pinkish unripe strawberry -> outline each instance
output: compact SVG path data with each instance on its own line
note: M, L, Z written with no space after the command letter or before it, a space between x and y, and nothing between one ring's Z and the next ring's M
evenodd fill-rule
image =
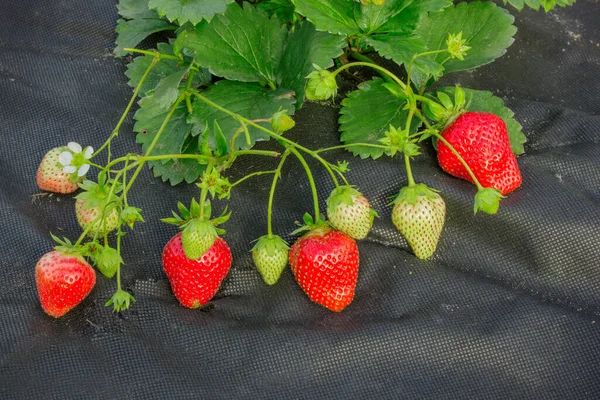
M282 238L276 235L265 235L259 238L252 250L252 257L254 262L264 281L269 285L274 285L278 280L288 261L288 254L289 246Z
M63 166L60 164L59 159L60 154L68 148L65 147L58 147L52 149L45 154L38 168L36 176L38 187L42 190L63 194L73 193L79 188L77 183L82 179L75 180L75 182L71 181L71 175L63 170Z
M378 215L371 209L368 199L357 190L350 186L341 186L334 189L327 200L327 214L330 224L338 230L357 240L364 239L372 227L374 217Z
M445 203L441 196L430 188L423 184L419 184L412 186L403 188L394 202L394 207L392 213L392 220L395 226L402 234L406 239L416 256L421 259L426 259L433 255L436 249L444 223L446 210Z

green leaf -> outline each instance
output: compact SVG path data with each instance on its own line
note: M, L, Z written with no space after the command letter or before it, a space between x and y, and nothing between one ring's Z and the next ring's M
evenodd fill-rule
M122 48L135 47L150 34L167 30L173 30L177 29L166 21L156 18L158 19L133 19L129 20L119 19L117 23L116 31L118 35L116 41L117 46L114 51L116 56L123 56L127 54Z
M210 21L215 15L225 12L227 5L233 2L233 0L149 0L148 4L151 9L155 9L161 17L167 17L172 22L176 22L180 25L190 22L195 25L204 20Z
M162 79L156 87L154 94L155 101L157 102L158 106L165 110L167 110L176 100L179 95L179 86L183 78L188 72L191 64L179 70Z
M367 143L381 145L380 141L384 136L390 125L404 129L406 122L408 111L404 109L406 102L398 98L383 86L384 81L378 78L359 84L359 89L350 93L342 102L341 115L339 119L341 135L341 141L346 144L361 143ZM384 153L384 149L358 146L348 148L351 152L363 158L371 157L375 159L379 157ZM417 127L413 124L412 129Z
M287 110L288 114L292 115L294 111L294 98L292 93L285 89L267 89L257 84L223 80L218 82L213 86L202 92L205 97L225 108L249 119L256 119L269 118L280 109ZM211 128L217 122L229 144L233 136L240 127L240 123L228 115L208 105L199 99L195 99L193 103L193 113L192 118L195 125L194 135L198 135L203 133L206 129ZM257 141L270 139L267 134L253 127L248 126L252 145ZM236 140L236 148L248 148L243 132ZM211 143L213 148L217 145Z
M506 107L503 100L499 97L493 96L491 92L462 88L466 95L467 111L476 111L492 113L501 117L506 123L512 150L517 155L524 154L524 149L523 145L527 140L522 131L522 127L519 122L515 120L513 111ZM449 95L452 98L455 94L455 87L444 87L437 90Z
M438 11L443 9L452 5L452 0L414 0L398 13L390 18L376 30L379 33L409 34L415 29L420 18L426 13L432 11Z
M153 68L145 80L139 93L140 97L144 97L148 91L156 88L162 80L178 71L186 70L190 67L188 63L178 62L174 60L161 59ZM155 56L146 55L135 57L135 59L127 65L127 70L124 74L129 78L128 85L133 88L138 85L143 75L153 60ZM196 87L210 83L211 76L208 70L204 69L194 75L194 82L192 87ZM160 53L173 55L173 50L171 45L166 43L158 43L157 49Z
M462 31L462 36L466 41L466 45L471 47L464 60L454 59L447 60L449 54L443 53L427 57L443 65L446 73L472 69L490 63L505 53L507 48L514 42L513 36L517 30L513 23L515 18L504 9L490 2L479 2L467 3L463 2L454 7L447 8L440 12L433 12L422 18L414 33L421 37L429 50L445 49L448 34L457 34Z
M275 15L283 22L292 22L294 19L294 14L295 8L291 0L266 0L256 4L257 8L261 9L267 12L269 16Z
M182 153L189 154L197 154L197 139L191 136L193 125L186 122L189 114L183 101L178 105L151 154L155 155L176 154ZM136 141L141 144L144 152L148 149L168 113L157 101L154 95L143 98L139 103L140 107L134 117L136 121L133 131L137 132ZM196 180L200 175L205 167L193 159L175 159L166 161L150 161L155 177L161 177L163 181L169 181L173 186L183 181L190 183Z
M197 61L203 66L208 68L213 74L232 80L247 82L259 82L263 84L274 84L276 80L276 70L282 54L286 33L277 17L269 17L265 11L255 8L248 3L244 3L243 9L235 3L228 6L225 14L217 16L209 23L204 21L196 26L195 31L190 31L184 41L183 46L196 52L198 56Z
M228 145L227 141L219 124L217 120L214 120L213 134L215 142L215 156L219 157L224 155L228 153Z
M539 10L542 5L544 9L547 12L551 10L557 6L564 7L573 5L575 2L575 0L503 0L504 5L509 4L521 12L525 5L535 10Z
M374 48L384 57L392 60L399 64L404 64L406 68L415 54L424 52L428 50L423 40L415 36L388 34L390 35L376 34L366 39L366 42ZM443 68L441 64L428 57L417 57L414 62L412 68L424 74L438 77L443 74Z
M380 6L373 4L363 5L359 2L352 0L296 0L296 10L314 24L319 31L326 31L335 34L348 36L368 34L380 29L390 18L396 15L411 4L411 0L387 0Z
M341 55L345 46L345 42L342 37L324 32L320 32L316 31L313 25L305 21L299 28L290 33L286 45L278 70L277 82L279 86L291 89L295 92L297 101L296 107L300 108L304 100L304 94L306 83L306 78L313 69L313 63L324 69L333 66L333 59Z
M360 4L356 3L352 0L296 0L296 11L305 17L315 25L318 30L342 35L351 36L359 32L359 29L354 18L355 13L355 9L360 9Z
M159 18L156 12L149 9L147 0L120 0L117 6L118 12L123 18L130 19L157 19Z

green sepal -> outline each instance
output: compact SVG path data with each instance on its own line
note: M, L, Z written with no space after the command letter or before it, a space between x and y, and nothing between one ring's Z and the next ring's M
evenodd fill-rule
M125 310L129 308L131 302L135 302L135 298L129 293L119 288L111 298L105 305L106 306L113 305L113 312L120 312Z
M102 246L98 244L94 247L94 251L89 255L98 270L106 277L110 279L114 276L120 264L123 264L123 260L117 250L109 246Z
M499 190L492 188L482 188L475 194L474 208L474 212L476 215L477 211L482 211L488 214L492 215L497 213L501 199L505 197L501 194Z
M216 148L214 151L214 155L217 157L225 156L228 152L228 144L223 132L217 120L215 118L213 129L213 135L215 140Z
M330 195L326 201L327 206L332 208L336 207L341 204L349 205L350 206L354 204L354 199L362 194L352 186L346 185L334 188Z
M306 86L305 93L305 97L309 100L313 101L326 100L330 98L334 98L336 96L338 88L334 73L321 68L317 65L313 63L313 67L317 70L310 73L307 77L308 80Z
M135 207L129 206L123 208L120 213L120 217L123 222L128 225L130 229L134 229L134 223L139 221L140 222L145 222L141 214L141 209Z
M107 206L106 201L111 190L112 190L112 186L115 186L114 193L116 195L122 191L122 186L121 182L112 180L107 180L103 171L98 174L98 182L94 182L90 180L85 180L78 185L84 191L75 196L76 199L83 199L87 200L84 205L84 209L97 208L101 208ZM104 211L106 212L110 211L109 207ZM115 205L111 206L114 208Z
M183 226L182 235L182 243L184 251L187 257L192 260L195 260L201 257L213 244L218 235L214 225L209 221L204 221L197 219L193 219Z
M403 187L400 191L398 195L391 204L397 204L403 202L403 201L411 205L415 204L420 196L425 196L432 200L438 199L437 190L431 188L424 184L415 184L417 185Z
M454 105L451 99L446 93L439 91L437 93L437 97L441 104L447 109L451 109Z
M259 251L266 250L268 256L273 256L276 252L285 251L289 250L289 245L284 239L277 235L265 235L257 239L255 244L251 250L252 251Z
M277 132L282 133L287 131L291 129L295 126L295 122L290 116L287 111L280 108L280 110L273 115L270 120L271 125L273 130Z
M293 235L297 235L302 234L320 229L327 230L331 229L330 224L327 222L325 217L321 214L315 221L309 213L304 213L303 218L304 225L299 222L295 223L300 227L290 233Z
M50 234L52 238L58 245L53 247L55 250L65 255L77 257L83 257L89 255L88 247L85 245L76 245L72 243L69 239L65 237L61 239L51 233Z

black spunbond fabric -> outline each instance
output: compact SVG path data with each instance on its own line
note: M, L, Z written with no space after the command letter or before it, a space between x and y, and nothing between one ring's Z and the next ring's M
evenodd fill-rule
M429 146L413 165L414 177L441 191L449 211L437 253L429 262L416 259L390 221L389 199L406 183L402 164L398 159L360 160L340 150L330 158L350 161L349 179L364 192L381 215L367 239L359 243L361 262L355 300L343 313L333 313L309 301L295 282L288 267L276 286L267 288L251 263L250 241L264 234L269 178L263 177L236 187L229 205L234 215L225 226L234 259L232 269L209 308L188 311L176 302L160 263L162 248L177 229L160 223L181 200L186 203L199 193L194 185L169 186L144 169L129 200L143 209L146 221L124 238L123 283L138 301L125 313L117 314L104 305L115 290L115 282L99 276L96 288L80 306L56 321L43 313L35 290L34 265L53 245L49 232L74 238L79 234L72 196L38 195L34 171L46 150L73 141L98 148L113 129L132 92L126 84L125 62L110 55L115 37L116 2L19 0L0 4L0 230L2 234L0 265L0 397L4 399L135 399L374 398L445 399L468 398L505 399L600 399L600 80L600 6L596 0L579 0L574 7L546 13L527 11L516 14L517 40L502 59L475 71L448 75L441 83L494 91L513 109L529 140L519 161L524 185L505 199L496 216L472 214L473 185L442 173ZM298 164L291 161L285 166L275 208L274 228L286 237L312 204L305 176ZM297 126L288 136L312 148L339 144L337 128L338 107L309 103L296 113ZM249 157L239 160L229 173L233 179L254 168L271 169L276 160ZM137 151L129 116L112 151ZM322 204L332 188L326 173L313 163Z

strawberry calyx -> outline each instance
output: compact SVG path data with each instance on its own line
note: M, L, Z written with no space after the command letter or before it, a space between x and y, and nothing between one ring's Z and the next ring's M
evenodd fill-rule
M79 200L85 200L83 208L87 210L94 208L100 210L104 210L105 215L108 215L112 204L109 201L110 193L117 194L122 191L122 184L118 181L107 179L106 173L102 172L98 174L98 182L94 182L90 180L85 180L78 186L84 191L74 197ZM113 210L116 205L112 202Z
M436 125L442 129L450 124L468 109L469 105L466 101L466 93L460 86L456 85L454 95L454 99L451 99L449 95L441 91L436 92L437 98L429 97L424 98L423 100L427 99L427 101L423 101L423 110L426 116L437 123Z
M477 211L482 211L485 213L493 215L497 213L499 206L500 200L506 197L501 194L499 190L492 188L485 188L481 187L478 191L475 196L474 207L474 213L477 213Z
M413 205L417 202L419 197L424 196L432 200L438 199L437 190L431 188L424 184L415 184L415 185L403 187L400 191L396 198L389 204L397 204L403 202Z
M326 201L327 206L333 208L338 206L342 204L349 205L353 205L355 201L356 197L363 195L351 185L344 185L334 188L330 195Z
M317 235L323 235L332 230L332 227L325 217L321 215L315 221L309 213L304 213L303 220L304 224L297 222L295 223L300 227L290 233L293 235L314 236Z
M173 211L173 217L160 219L162 222L174 225L179 226L182 231L182 243L185 254L189 259L194 260L199 259L214 243L219 236L226 232L217 226L226 222L232 214L225 209L219 217L211 219L212 208L209 200L206 200L203 207L194 199L192 199L189 209L179 201L178 208L180 215Z
M295 126L295 122L290 116L287 111L280 108L279 111L274 114L273 115L270 120L269 120L274 131L281 133L285 132L291 129Z
M289 250L289 245L284 239L277 235L264 235L257 239L256 243L251 250L252 252L256 251L265 252L270 257L274 256L276 253Z
M52 239L59 245L54 246L54 250L65 256L74 257L84 261L84 257L90 254L89 244L82 245L78 243L73 243L66 237L62 239L56 236L51 233Z

